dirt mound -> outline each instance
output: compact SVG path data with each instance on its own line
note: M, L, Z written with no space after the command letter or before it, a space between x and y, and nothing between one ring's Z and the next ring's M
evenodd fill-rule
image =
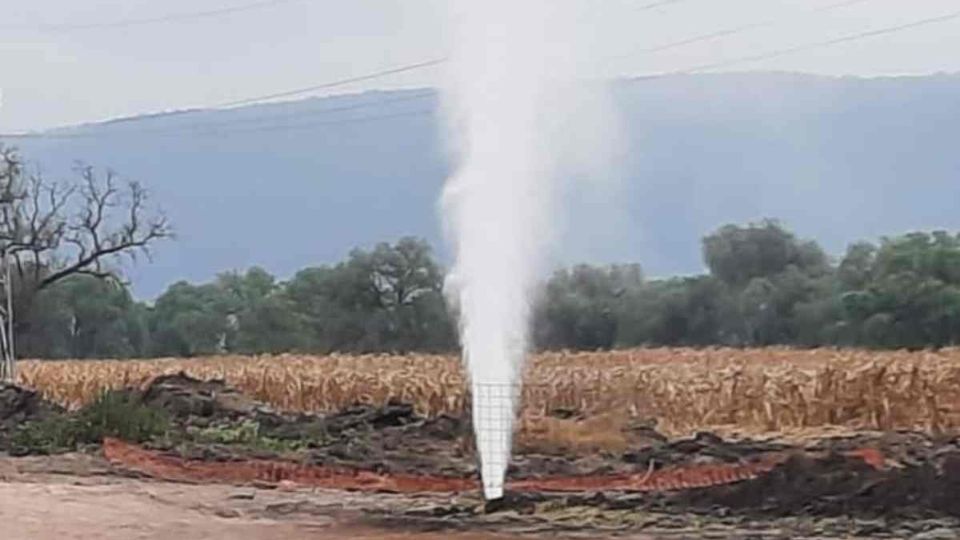
M358 404L328 415L306 414L291 415L278 413L263 403L246 396L221 380L199 380L182 373L157 377L139 394L139 400L146 405L164 410L176 419L195 425L205 425L219 420L230 421L249 419L257 422L265 435L282 440L313 438L320 434L329 439L346 439L366 433L381 432L391 434L402 432L405 436L424 437L447 440L455 439L465 433L463 421L446 416L430 419L419 417L411 404L391 401L382 406Z
M570 452L560 455L538 453L535 448L526 447L513 455L508 471L509 477L517 479L535 479L550 476L570 476L629 475L638 473L654 472L673 467L708 465L743 464L749 461L787 450L785 445L763 442L725 440L712 433L700 433L691 438L670 440L650 427L641 427L631 434L632 448L622 453L602 452Z
M533 472L522 476L518 470L510 473L508 504L499 504L504 510L594 514L598 512L641 514L729 516L733 519L769 519L804 516L819 519L893 520L900 522L960 518L960 439L935 439L919 433L891 433L822 440L805 447L790 447L768 443L729 441L704 433L692 438L655 445L625 454L622 459L633 467L607 459L594 458L597 473L583 474L585 460L516 455L513 467L531 466ZM475 509L453 506L436 510L459 519L474 520Z
M559 506L585 506L613 511L648 510L676 513L694 512L778 516L788 515L901 517L960 516L960 440L935 439L916 433L895 433L822 440L803 447L769 442L726 440L710 432L671 441L648 426L636 426L629 451L550 455L528 448L516 453L509 470L509 488L527 498L568 493ZM328 415L285 415L271 410L219 381L201 381L181 373L157 378L136 396L146 405L163 409L175 418L186 437L202 431L207 439L193 438L156 452L114 441L104 448L115 463L166 479L223 482L290 482L311 486L361 490L408 492L463 492L477 489L477 462L469 419L449 416L419 417L411 405L392 401L381 406L355 405ZM7 408L30 410L29 398L0 392L1 403L27 403ZM238 444L238 434L252 428L252 438Z
M880 516L910 519L939 515L960 516L960 453L951 452L934 461L917 466L906 466L885 470L874 468L859 460L835 454L817 459L802 456L794 457L765 475L745 484L682 494L670 502L686 507L707 509L719 506L736 510L775 515Z
M0 425L6 425L11 422L21 422L34 419L39 419L64 411L59 406L42 398L38 392L6 383L0 383Z
M285 414L273 411L261 403L246 397L220 380L202 381L181 373L155 378L137 397L146 405L164 410L173 418L180 436L156 442L150 446L187 459L214 462L238 462L248 459L265 459L280 458L282 454L318 466L399 474L418 473L464 477L476 473L476 461L471 448L463 443L471 433L469 423L455 417L445 416L426 418L419 416L412 405L393 400L381 406L359 404L327 415Z
M265 405L246 396L228 385L222 380L214 380L204 381L193 378L183 372L160 376L153 379L139 397L144 404L163 409L176 418L198 417L203 418L235 418L253 415L257 412L269 410Z
M55 404L43 399L39 393L22 387L5 383L0 383L0 450L6 449L9 444L9 438L15 429L26 422L41 420L57 414L63 413L63 409Z
M471 431L469 423L459 418L444 416L429 419L417 416L410 405L392 402L382 407L359 406L318 420L328 437L309 451L308 461L316 465L346 467L396 474L427 474L466 477L476 475L476 456L470 443Z
M327 430L332 433L341 433L349 430L364 429L381 429L389 427L398 427L412 424L421 420L415 413L412 405L391 400L386 406L376 407L368 405L356 405L324 418L324 422Z
M692 437L670 441L664 438L653 444L623 454L623 460L628 463L661 465L666 464L681 464L693 461L702 462L706 460L727 463L735 463L756 455L787 450L785 445L767 442L746 440L736 441L726 440L713 433L701 432Z
M821 441L809 448L789 450L779 454L785 458L761 474L756 474L746 481L733 483L718 483L702 489L687 489L651 494L611 494L594 501L572 500L569 504L595 506L613 510L639 509L670 512L733 513L755 516L850 516L872 518L920 519L941 516L960 517L960 445L957 440L936 441L919 434L897 434L878 437L863 437Z

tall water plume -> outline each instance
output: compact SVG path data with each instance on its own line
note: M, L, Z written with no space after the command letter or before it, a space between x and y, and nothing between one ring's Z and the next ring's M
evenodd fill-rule
M444 2L451 53L443 98L457 165L443 193L442 206L457 259L446 285L452 302L460 316L460 338L473 392L473 416L486 498L501 498L509 457L519 378L528 348L531 304L538 283L546 272L558 225L557 219L563 187L567 179L590 174L591 167L602 163L610 126L603 85L587 85L580 79L589 48L589 33L578 26L589 3L572 0L473 0Z

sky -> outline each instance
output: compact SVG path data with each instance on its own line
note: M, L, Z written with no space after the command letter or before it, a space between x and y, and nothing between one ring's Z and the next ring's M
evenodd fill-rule
M4 1L0 9L0 133L28 131L136 115L208 106L325 82L446 56L447 45L436 0L119 0L33 0L29 2ZM586 77L637 76L684 70L947 14L960 9L956 0L860 0L830 11L814 11L842 0L666 0L649 9L652 0L556 0L583 3L582 30L588 34L595 63ZM754 62L735 64L719 71L780 70L833 75L872 76L960 72L960 17L946 22ZM328 90L322 94L357 92L372 88L431 86L440 82L442 65ZM649 54L645 49L755 23L771 23L733 35ZM181 18L177 15L254 4L270 4L217 16ZM115 24L111 23L169 16L172 20L148 24ZM549 25L550 13L544 13L543 22Z

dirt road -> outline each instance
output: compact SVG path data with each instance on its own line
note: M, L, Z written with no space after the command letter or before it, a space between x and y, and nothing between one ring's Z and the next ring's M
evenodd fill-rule
M127 479L99 483L62 477L40 479L35 477L32 482L0 483L0 521L3 525L3 540L159 540L163 539L190 540L210 539L261 540L321 539L340 540L368 538L382 540L454 538L458 540L506 540L510 537L470 534L456 535L444 534L432 535L415 532L392 532L351 524L348 510L350 495L331 493L294 494L274 491L234 488L223 486L194 486L136 481Z
M509 511L456 521L433 511L478 501L473 499L452 499L448 496L393 495L322 490L245 487L220 484L180 484L120 476L102 458L81 453L52 457L0 458L0 540L198 540L203 539L270 540L326 539L331 540L518 540L522 538L658 540L689 538L741 539L747 537L767 540L861 538L959 538L960 526L954 519L888 523L883 520L792 518L768 520L716 519L694 514L652 514L637 510L603 511L593 508L562 508L538 516ZM376 516L389 516L391 525ZM406 516L429 516L425 520Z

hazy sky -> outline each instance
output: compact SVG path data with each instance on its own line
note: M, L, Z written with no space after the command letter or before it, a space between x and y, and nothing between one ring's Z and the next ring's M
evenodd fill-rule
M3 0L0 9L0 87L3 91L0 132L27 130L130 115L208 105L315 84L446 55L443 34L434 0L286 0L276 5L227 15L153 24L84 28L76 26L155 17L252 4L257 0L45 0L19 2ZM836 4L841 0L678 0L655 9L641 8L654 0L579 0L585 6L581 29L590 35L595 63L585 70L584 76L637 75L680 70L946 14L960 9L957 0L865 0L828 12L812 13L814 8ZM943 23L728 68L735 71L776 69L840 75L916 74L960 71L960 18ZM434 68L336 89L337 93L389 87L436 84L442 68ZM777 24L723 38L647 55L640 50L746 24L769 21Z

